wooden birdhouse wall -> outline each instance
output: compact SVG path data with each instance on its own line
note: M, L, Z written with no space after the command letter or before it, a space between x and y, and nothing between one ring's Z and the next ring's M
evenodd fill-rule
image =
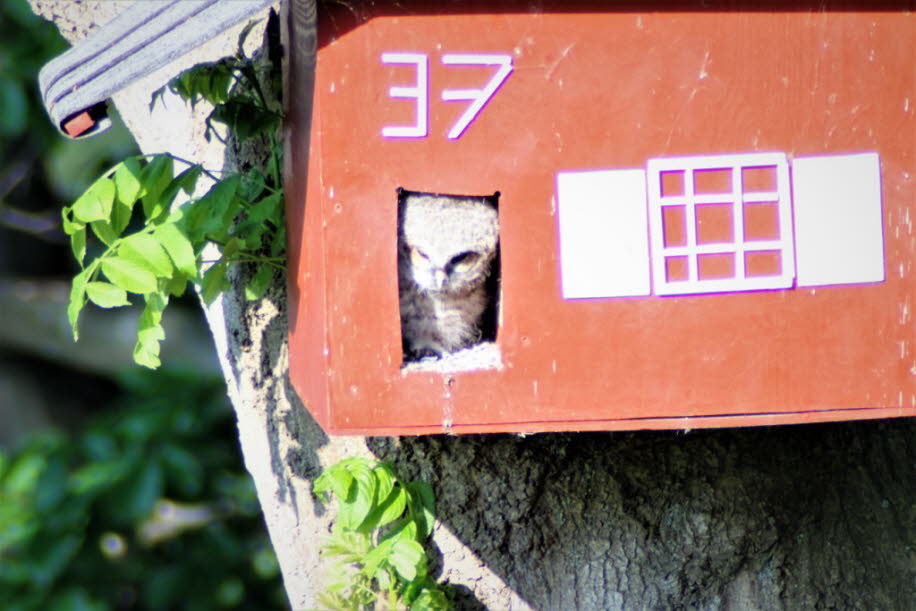
M311 88L294 60L288 71L287 206L290 228L290 344L292 381L307 407L328 432L353 434L634 429L733 426L916 415L914 236L911 209L916 197L916 27L902 3L878 12L825 10L820 3L785 11L703 8L684 2L677 10L608 12L598 3L542 3L542 10L528 11L528 3L447 4L378 2L319 14L319 48L311 117L304 114ZM467 371L403 370L397 276L398 189L481 196L498 190L501 252L497 366ZM687 193L661 186L671 172L690 181ZM727 184L702 186L717 171ZM773 174L752 188L760 167Z

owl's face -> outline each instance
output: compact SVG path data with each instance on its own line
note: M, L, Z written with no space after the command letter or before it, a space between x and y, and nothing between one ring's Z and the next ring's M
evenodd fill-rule
M496 252L498 237L498 218L496 209L490 204L478 198L459 198L425 195L409 198L404 202L400 257L409 267L410 277L421 290L446 293L459 294L475 289L486 279Z

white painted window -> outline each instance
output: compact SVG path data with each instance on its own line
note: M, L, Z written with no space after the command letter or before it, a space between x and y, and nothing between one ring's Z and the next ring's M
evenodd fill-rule
M786 156L783 152L649 159L647 175L654 294L661 295L740 291L792 287L795 273L789 176Z
M885 280L885 270L879 160L876 153L807 157L797 157L792 161L793 194L795 211L794 222L796 244L798 287L879 282Z
M557 174L561 285L564 299L715 293L882 282L885 270L879 154L873 153L795 157L790 166L785 154L776 152L649 159L646 170L598 170Z
M646 182L644 169L560 173L557 178L557 203L559 220L562 291L564 299L633 296L646 296L650 294L649 248L646 215Z

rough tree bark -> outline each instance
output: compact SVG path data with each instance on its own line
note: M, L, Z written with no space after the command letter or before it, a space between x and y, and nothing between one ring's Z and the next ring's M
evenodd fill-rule
M242 451L255 481L293 609L313 608L325 578L317 549L333 517L311 495L311 483L323 466L352 453L391 459L403 475L432 481L437 495L439 520L434 538L439 575L458 587L461 608L522 609L615 609L670 608L745 609L905 609L916 607L916 423L911 419L735 430L537 435L524 438L507 435L394 438L328 438L310 418L289 384L285 280L278 277L265 299L248 304L237 287L206 311L238 422ZM239 33L237 28L116 96L116 106L145 153L168 151L217 169L232 163L219 144L204 141L203 109L193 112L173 96L149 113L149 94L187 66L231 54ZM54 0L30 0L36 12L53 21L69 40L76 41L131 2Z

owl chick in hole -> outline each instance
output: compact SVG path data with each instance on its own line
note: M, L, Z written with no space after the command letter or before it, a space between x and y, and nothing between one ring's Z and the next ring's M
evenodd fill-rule
M399 190L399 233L398 256L400 315L405 361L413 361L430 357L439 357L468 347L485 339L485 312L495 312L495 283L490 278L498 252L499 230L497 207L499 193L489 196L468 196L433 194Z

